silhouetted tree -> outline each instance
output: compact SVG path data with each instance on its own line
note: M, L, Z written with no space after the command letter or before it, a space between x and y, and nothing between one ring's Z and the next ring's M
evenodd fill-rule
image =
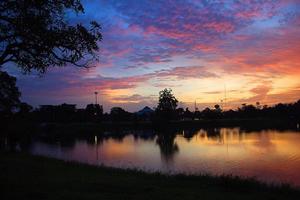
M208 108L205 108L202 112L202 117L205 119L209 119L214 118L214 113L211 109L207 107Z
M260 102L256 102L256 107L257 109L261 109L261 107Z
M19 109L19 113L22 114L26 114L32 111L33 107L30 105L24 102L22 102L21 104L20 102Z
M86 27L81 24L74 24L68 23L65 16L71 11L77 14L83 13L84 9L79 0L44 0L40 1L28 0L0 0L0 67L9 62L13 62L25 72L29 72L32 70L36 70L42 73L46 71L49 66L62 66L69 63L79 67L87 67L96 57L96 52L98 49L97 41L101 41L102 37L100 32L101 26L94 21L90 22L90 26Z
M86 107L86 112L92 115L101 115L103 114L103 110L102 106L101 106L98 104L88 104Z
M38 116L39 116L38 119L40 122L71 122L75 120L76 118L77 111L76 106L75 104L68 104L64 103L60 105L41 105L37 112Z
M68 104L64 103L58 106L57 107L57 116L60 121L65 122L70 122L74 120L76 112L76 105L74 104Z
M156 113L157 113L159 117L161 117L165 119L174 119L174 118L176 115L176 109L178 101L173 94L171 89L169 89L165 88L165 89L159 92L159 100L158 105L156 109Z
M176 114L178 119L182 119L184 116L184 109L182 108L177 108L176 110Z
M193 114L189 109L188 107L187 107L184 113L184 118L187 119L192 119L193 118Z
M15 109L19 106L20 102L19 98L21 94L19 91L17 86L16 85L16 78L9 75L5 72L0 71L0 113L7 114L11 114L13 110L14 109Z
M222 110L220 105L218 104L217 104L213 107L215 108L214 112L215 114L215 118L221 118L222 116Z
M235 111L231 109L230 110L224 111L223 112L223 117L226 118L230 118L231 119L236 118L236 111Z
M221 111L221 109L220 105L216 104L214 107L216 111Z
M300 123L300 100L299 100L293 105L293 109L292 112L294 116L297 120L299 120L298 122Z
M286 104L280 103L274 106L274 115L279 116L285 116L288 112L288 105Z
M111 109L110 115L113 122L114 121L130 121L131 117L130 113L129 113L122 108L120 107L114 107L112 108Z
M201 117L201 113L197 108L194 113L194 115L193 119L195 120L199 120Z
M14 116L14 120L22 121L25 122L29 122L33 120L33 112L32 114L33 107L30 105L24 102L21 102L18 106L18 113L17 111L15 118Z
M102 118L103 112L103 107L98 104L89 104L87 105L85 110L88 116L88 119L91 120L100 120Z
M244 117L249 118L256 117L258 112L257 113L257 108L254 106L250 104L251 105L244 104L243 103L241 108L238 108L238 110L241 114L240 117Z

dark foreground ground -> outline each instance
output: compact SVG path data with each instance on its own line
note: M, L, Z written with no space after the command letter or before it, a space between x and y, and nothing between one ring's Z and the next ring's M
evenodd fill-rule
M274 187L265 185L252 180L242 180L238 178L230 177L190 176L179 175L177 176L166 176L158 174L149 174L132 170L124 170L102 167L96 167L80 164L66 162L47 158L14 153L8 153L0 152L0 199L4 200L9 199L109 199L167 199L251 199L300 199L300 192L287 186Z

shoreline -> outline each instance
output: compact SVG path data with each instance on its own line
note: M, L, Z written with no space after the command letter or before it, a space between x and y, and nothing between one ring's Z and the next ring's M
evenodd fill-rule
M211 128L233 128L237 127L246 130L261 130L265 129L288 130L300 131L299 123L297 120L281 119L275 119L261 118L253 119L215 119L176 121L160 122L144 121L130 121L112 122L108 121L100 122L70 122L66 123L60 122L45 122L41 123L26 121L10 121L4 124L4 132L16 134L24 134L25 131L27 135L46 133L56 133L64 135L73 135L85 133L101 134L101 132L108 131L131 130L145 130L150 129L163 131L167 130Z
M222 199L226 198L239 199L297 199L300 195L300 190L289 185L285 184L280 185L263 183L251 178L243 178L232 176L190 175L166 175L159 173L152 173L129 169L122 169L84 164L75 162L69 162L41 156L37 156L21 153L0 152L1 188L4 188L4 196L8 199L26 198L35 199L62 199L76 197L76 199L94 199L98 198L111 199L165 199L166 195L171 199Z

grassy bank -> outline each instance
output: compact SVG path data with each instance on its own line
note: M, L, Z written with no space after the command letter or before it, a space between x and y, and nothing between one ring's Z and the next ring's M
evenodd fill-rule
M299 199L300 192L285 186L278 187L265 185L252 180L242 180L238 178L230 177L190 176L179 175L177 176L166 176L158 174L149 174L132 170L123 170L101 167L95 167L81 164L69 163L53 159L22 154L8 153L0 152L0 177L1 199L102 199L204 199Z

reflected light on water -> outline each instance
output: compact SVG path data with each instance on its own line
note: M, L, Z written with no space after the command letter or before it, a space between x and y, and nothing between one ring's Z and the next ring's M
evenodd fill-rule
M44 141L36 141L31 145L30 150L33 154L40 154L67 160L73 160L94 165L98 165L102 164L106 166L140 168L145 170L160 171L167 173L193 173L230 174L234 175L255 177L260 180L268 182L287 182L295 185L300 186L300 133L295 131L277 131L273 130L251 131L245 131L238 128L211 128L213 129L187 130L183 130L171 133L166 132L144 131L134 131L124 134L119 137L108 137L94 136L94 140L84 139L78 139L65 145L63 142L51 144Z

